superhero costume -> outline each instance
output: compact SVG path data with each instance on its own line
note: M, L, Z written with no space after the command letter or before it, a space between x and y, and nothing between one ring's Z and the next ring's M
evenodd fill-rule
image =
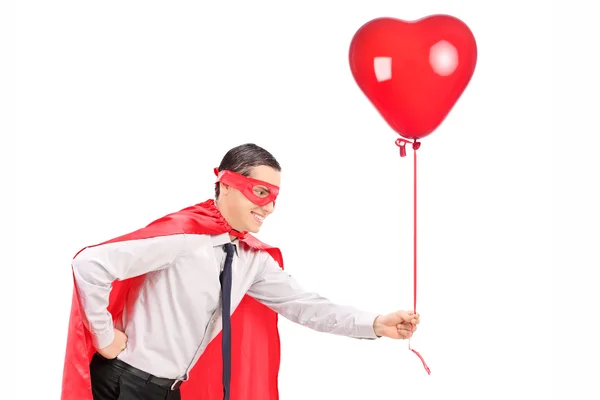
M231 385L232 400L275 400L279 399L277 383L280 359L280 347L276 313L247 294L231 316L231 338L234 355L232 360ZM226 233L236 236L253 249L266 251L283 268L281 250L263 243L248 233L234 231L217 209L212 199L168 215L153 222L141 229L94 246L121 241L142 239L183 233L187 234L214 235ZM61 400L92 400L90 373L89 367L91 358L96 351L92 344L91 334L85 326L85 315L80 307L76 284L74 286L62 385ZM190 372L189 378L181 387L181 399L186 400L196 399L217 400L223 399L221 344L222 332L211 342ZM215 170L220 180L237 188L251 201L268 204L265 199L275 202L279 188L264 182L253 180L229 171L220 174ZM144 275L125 280L113 282L108 309L114 321L120 318L127 296L134 296L144 282Z

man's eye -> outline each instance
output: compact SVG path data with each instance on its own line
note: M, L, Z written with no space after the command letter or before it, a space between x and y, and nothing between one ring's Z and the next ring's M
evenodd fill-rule
M268 194L269 193L265 190L261 189L255 189L254 192L257 196L262 197L266 197Z

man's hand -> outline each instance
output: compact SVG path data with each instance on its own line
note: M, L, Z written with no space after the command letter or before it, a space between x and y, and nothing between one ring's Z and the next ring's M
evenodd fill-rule
M97 351L101 356L107 359L114 359L126 348L127 336L121 330L114 329L114 337L113 342L109 345Z
M411 311L399 311L386 315L381 315L376 318L373 325L376 336L383 336L394 339L409 339L417 328L417 326L420 322L420 315Z

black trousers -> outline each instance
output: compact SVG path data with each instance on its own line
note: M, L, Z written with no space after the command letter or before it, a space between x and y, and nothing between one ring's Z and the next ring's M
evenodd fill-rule
M172 390L166 385L161 385L154 383L149 379L144 379L130 371L131 367L118 360L110 360L103 357L97 353L93 356L90 366L92 390L94 400L180 400L180 389Z

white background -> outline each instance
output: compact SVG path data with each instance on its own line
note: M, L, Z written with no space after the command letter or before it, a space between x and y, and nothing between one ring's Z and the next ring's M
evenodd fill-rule
M8 54L7 107L17 152L2 160L15 177L14 203L7 209L15 228L6 231L14 261L3 266L8 273L2 296L11 299L3 325L9 357L3 357L1 398L59 399L72 284L69 260L82 247L132 231L165 214L212 197L213 169L230 147L251 141L271 151L282 164L282 191L276 213L270 216L258 238L282 249L287 270L303 284L335 300L382 313L412 308L412 153L401 160L394 142L397 137L354 84L348 65L348 45L357 28L374 17L387 16L411 20L438 13L452 14L467 23L477 39L479 56L474 78L446 120L419 149L419 280L417 308L423 319L412 343L433 370L429 377L405 341L359 341L317 333L281 318L282 354L280 389L282 399L392 398L397 399L501 399L596 398L599 355L594 267L598 268L598 206L597 115L598 63L593 38L600 35L588 9L542 1L477 2L473 1L382 1L340 2L138 2L24 1L6 10Z

